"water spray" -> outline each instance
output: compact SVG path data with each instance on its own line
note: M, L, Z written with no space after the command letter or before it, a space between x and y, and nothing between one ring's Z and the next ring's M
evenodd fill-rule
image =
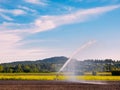
M81 46L79 47L81 48L79 48L74 52L73 53L71 56L65 63L62 67L57 73L56 78L57 79L61 71L62 72L64 69L72 59L75 55L79 53L93 44L97 42L94 40L91 41L89 41Z

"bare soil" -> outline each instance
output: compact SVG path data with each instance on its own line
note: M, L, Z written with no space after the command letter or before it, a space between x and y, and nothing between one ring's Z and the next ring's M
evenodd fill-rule
M0 80L0 90L120 90L120 81L116 81L102 82L103 84L99 84L97 83L99 82L94 83L96 82L92 83L91 82L89 83L90 82L85 83L75 82L59 81L31 81L33 80L28 81L12 80ZM106 84L103 83L108 83Z

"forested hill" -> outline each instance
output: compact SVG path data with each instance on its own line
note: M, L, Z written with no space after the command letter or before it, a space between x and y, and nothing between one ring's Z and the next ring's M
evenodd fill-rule
M20 61L8 63L4 63L0 64L0 72L12 73L16 73L29 72L33 73L36 72L34 73L41 72L53 72L58 71L61 66L68 60L68 58L63 56L59 56L61 57L57 57L47 58L42 60L30 61Z
M61 57L55 57L47 58L42 60L30 61L19 61L8 63L4 63L0 65L16 65L20 64L25 65L35 64L44 63L51 63L58 64L56 63L61 64L62 64L66 62L68 58L63 56L59 56Z
M65 57L61 56L62 57L54 57L41 60L31 61L26 61L7 63L0 64L0 72L3 73L36 73L43 72L41 73L46 72L55 72L59 71L59 70L68 59L69 58ZM86 60L82 61L72 60L71 64L70 62L69 65L64 69L67 70L73 70L75 67L76 72L90 72L94 71L99 72L107 72L116 71L120 71L120 62L119 60L115 61L111 59L99 60L94 60L90 59L92 60ZM75 62L75 66L74 67L72 66ZM68 67L69 66L71 67Z

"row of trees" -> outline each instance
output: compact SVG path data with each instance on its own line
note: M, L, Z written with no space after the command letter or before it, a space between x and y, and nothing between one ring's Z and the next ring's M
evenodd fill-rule
M85 68L82 68L86 70L84 71L96 71L103 72L101 71L107 72L116 71L120 71L120 61L114 61L111 59L107 59L105 60L90 60L84 61L82 65L84 66L81 66Z
M33 73L46 72L55 72L56 70L55 69L55 65L53 64L33 64L25 65L19 64L17 65L13 66L15 65L11 66L13 65L7 65L3 66L5 65L0 65L0 72L3 73L24 73L22 72L29 73Z

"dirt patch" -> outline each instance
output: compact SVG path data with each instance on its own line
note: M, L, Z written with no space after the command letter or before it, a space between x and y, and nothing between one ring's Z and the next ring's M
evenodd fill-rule
M1 80L0 83L0 90L120 90L120 82L118 81L111 81L106 83L108 84L103 84L107 82L101 82L103 83L100 84L99 82L94 83L96 82L93 83L91 81L90 83L88 82L86 83L74 82L58 81L21 81L17 80L19 81L15 80Z

